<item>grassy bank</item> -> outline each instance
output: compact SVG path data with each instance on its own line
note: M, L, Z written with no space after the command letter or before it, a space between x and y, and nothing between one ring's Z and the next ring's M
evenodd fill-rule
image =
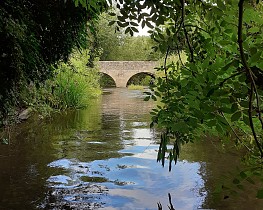
M131 90L144 90L144 88L145 86L140 85L136 85L132 84L128 86L128 89Z
M46 81L41 84L30 84L25 87L21 94L21 101L22 107L31 107L42 115L47 115L54 110L61 110L69 108L82 108L89 105L90 98L94 98L101 94L99 83L99 79L98 70L95 68L88 68L86 64L88 59L88 51L74 52L67 63L62 62L55 67L54 67L54 76L50 79Z

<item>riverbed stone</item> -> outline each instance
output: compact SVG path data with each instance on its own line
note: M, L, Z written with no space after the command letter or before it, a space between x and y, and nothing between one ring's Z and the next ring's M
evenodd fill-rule
M27 120L31 115L33 110L31 109L33 108L28 108L24 110L19 114L18 119L21 120Z

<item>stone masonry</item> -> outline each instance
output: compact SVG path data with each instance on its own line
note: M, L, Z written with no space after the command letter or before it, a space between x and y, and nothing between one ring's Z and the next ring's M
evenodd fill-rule
M100 72L104 73L108 75L115 81L116 87L126 87L127 83L131 77L139 73L146 73L152 75L156 74L155 73L155 69L154 68L158 66L158 62L154 61L101 61L100 60L99 65Z

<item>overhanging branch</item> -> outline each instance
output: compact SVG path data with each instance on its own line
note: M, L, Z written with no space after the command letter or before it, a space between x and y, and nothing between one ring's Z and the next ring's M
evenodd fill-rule
M244 51L243 44L242 32L243 26L243 20L244 4L244 0L240 0L238 4L239 11L238 22L238 42L241 59L243 65L249 78L251 85L249 97L249 121L253 136L255 140L260 153L261 158L263 158L263 153L261 145L257 137L256 131L255 131L252 115L253 96L255 93L257 105L257 110L258 108L259 112L258 116L261 123L262 128L263 130L263 123L261 115L260 106L260 101L258 93L256 84L255 83L255 76L252 71L247 62Z

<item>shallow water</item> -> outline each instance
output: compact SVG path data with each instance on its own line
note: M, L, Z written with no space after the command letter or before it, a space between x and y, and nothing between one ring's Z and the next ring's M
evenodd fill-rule
M100 99L92 101L92 105L85 110L69 111L60 114L56 114L50 119L42 120L32 119L12 129L10 140L10 145L0 145L0 184L1 188L0 195L0 210L23 209L110 209L157 209L157 202L161 203L164 209L168 209L168 193L171 194L174 207L182 210L207 208L226 209L263 209L262 202L256 199L252 192L242 194L237 198L231 198L215 203L211 193L220 180L220 177L228 171L233 171L234 166L239 162L238 155L234 153L223 153L218 147L216 141L208 140L205 144L201 142L183 148L183 155L172 171L168 172L167 166L163 167L156 161L158 146L158 132L149 129L150 119L149 111L154 107L154 103L143 101L143 93L139 91L117 88L105 90L105 94Z

